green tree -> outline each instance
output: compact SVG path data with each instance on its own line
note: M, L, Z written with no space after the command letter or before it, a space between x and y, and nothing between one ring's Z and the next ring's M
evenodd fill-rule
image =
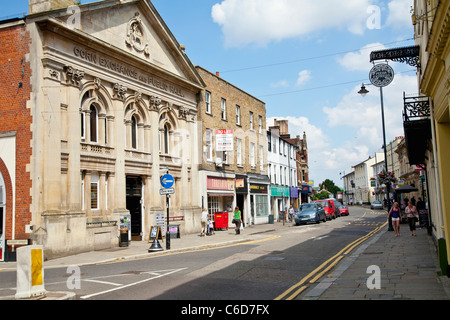
M327 179L323 181L321 185L323 190L323 188L327 190L331 193L336 196L338 191L342 190L341 189L335 185L333 181L329 179Z
M318 200L327 199L330 197L330 192L326 191L327 190L323 190L319 192L314 194L311 198L312 201Z

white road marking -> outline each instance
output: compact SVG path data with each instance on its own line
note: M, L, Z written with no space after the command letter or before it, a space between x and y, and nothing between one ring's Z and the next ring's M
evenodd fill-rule
M148 272L150 274L156 274L155 276L150 278L139 281L125 285L107 290L96 293L91 294L80 297L82 299L86 299L99 295L111 292L129 287L136 285L165 276L181 271L188 268L181 268L179 269L175 269L158 271Z

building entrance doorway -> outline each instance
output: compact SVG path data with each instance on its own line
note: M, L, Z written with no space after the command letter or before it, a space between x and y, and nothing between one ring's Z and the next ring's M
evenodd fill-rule
M241 218L243 223L243 227L246 227L245 223L244 214L244 205L245 203L244 198L244 194L236 194L236 204L241 212ZM234 208L232 208L232 209L234 213Z
M131 240L135 240L137 241L142 240L142 203L142 181L140 177L126 177L126 207L129 211L131 216Z

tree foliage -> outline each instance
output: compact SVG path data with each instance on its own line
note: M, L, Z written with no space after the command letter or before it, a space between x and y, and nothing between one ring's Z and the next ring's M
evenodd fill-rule
M331 193L336 196L338 191L342 190L341 189L335 185L333 181L329 179L327 179L323 181L321 185L321 189L325 189L329 191Z

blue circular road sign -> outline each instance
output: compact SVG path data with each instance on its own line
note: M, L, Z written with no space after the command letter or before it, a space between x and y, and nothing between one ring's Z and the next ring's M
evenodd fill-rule
M163 188L171 188L174 184L174 180L173 176L169 174L166 174L162 176L160 181Z

